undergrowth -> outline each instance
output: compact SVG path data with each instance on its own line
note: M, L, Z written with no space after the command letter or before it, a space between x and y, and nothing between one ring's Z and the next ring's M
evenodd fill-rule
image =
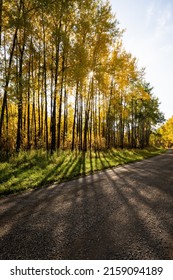
M102 151L89 151L85 153L81 152L61 151L56 152L52 155L48 155L46 152L41 150L37 151L20 152L20 153L9 158L8 162L0 162L0 195L4 195L38 187L44 187L54 182L58 183L63 181L70 180L76 177L89 174L95 172L95 171L113 167L151 157L164 152L164 149L154 148L148 148L150 149L138 150L139 149L131 150L126 149L120 150L113 149Z

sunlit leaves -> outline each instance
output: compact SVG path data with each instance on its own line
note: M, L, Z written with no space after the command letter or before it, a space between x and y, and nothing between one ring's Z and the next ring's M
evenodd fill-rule
M163 119L159 109L158 99L154 97L150 84L145 82L145 71L138 68L137 59L125 50L121 38L123 33L116 18L113 14L108 1L96 0L58 0L14 0L10 1L4 0L2 15L3 22L1 32L1 72L0 107L1 121L0 130L3 135L2 145L6 141L6 147L15 147L15 139L17 135L17 127L20 118L21 134L21 148L45 148L49 149L70 148L73 142L76 149L98 148L104 146L110 147L137 146L148 145L150 133L154 125ZM20 109L20 117L18 117L18 109Z
M171 118L167 120L165 124L158 129L157 133L159 134L160 138L161 139L159 139L162 144L167 147L172 147L173 145L173 117L171 117Z

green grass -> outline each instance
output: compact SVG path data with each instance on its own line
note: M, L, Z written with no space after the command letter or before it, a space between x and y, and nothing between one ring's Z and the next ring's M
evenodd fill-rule
M40 151L21 152L17 155L10 158L8 162L0 162L0 195L4 195L38 187L43 187L55 182L61 182L66 180L70 180L78 176L89 174L95 172L96 170L100 170L127 163L133 162L154 156L163 152L163 149L149 148L151 149L137 150L117 150L113 149L104 151L83 153L67 151L61 151L50 156L47 156L46 152Z

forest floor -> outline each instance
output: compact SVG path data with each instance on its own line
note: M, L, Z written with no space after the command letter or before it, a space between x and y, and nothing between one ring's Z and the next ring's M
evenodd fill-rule
M173 151L169 149L166 153L138 162L104 170L99 172L70 181L59 184L53 184L46 188L39 188L18 194L6 196L0 199L0 215L1 219L0 230L0 259L124 259L173 259Z
M64 181L71 180L82 175L92 174L96 171L124 164L141 160L164 152L163 147L162 149L151 147L151 148L140 150L142 149L118 149L102 150L97 152L91 151L85 153L77 151L71 152L70 150L64 151L60 150L52 155L48 154L44 151L40 150L34 150L23 152L21 152L10 157L8 161L0 161L0 195L14 193L30 189L47 186L55 182L59 183Z

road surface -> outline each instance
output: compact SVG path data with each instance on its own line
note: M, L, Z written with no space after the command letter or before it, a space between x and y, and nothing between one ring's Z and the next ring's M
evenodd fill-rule
M173 154L170 149L167 153L139 162L110 169L71 181L41 189L30 191L20 194L0 198L0 259L103 259L111 260L112 259L157 259L173 259Z

